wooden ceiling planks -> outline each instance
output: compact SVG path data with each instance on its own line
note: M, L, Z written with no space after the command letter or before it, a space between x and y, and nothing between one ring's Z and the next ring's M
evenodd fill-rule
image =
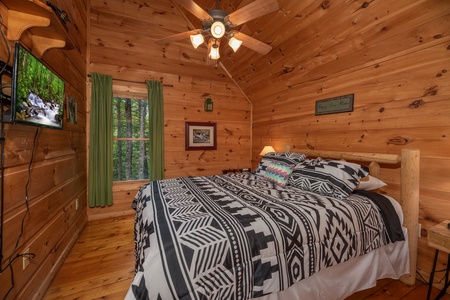
M368 2L360 0L351 2L314 0L297 1L279 0L279 10L250 21L239 27L239 30L274 47L268 55L262 55L243 46L235 54L224 41L221 46L221 62L246 95L251 95L251 102L303 85L314 83L325 78L331 73L335 75L364 68L386 60L386 43L391 40L398 53L414 48L420 50L420 43L425 39L435 39L435 44L440 42L432 28L435 24L442 28L442 22L448 22L445 16L447 12L429 8L442 4L444 0L417 1L401 0L390 3L390 11L378 1ZM193 75L216 80L227 72L206 63L207 51L204 45L195 50L188 40L162 46L154 45L153 40L192 29L187 23L191 22L195 28L201 28L201 23L196 17L173 1L167 0L156 3L143 0L109 1L91 0L91 9L97 17L92 23L92 33L97 38L92 53L99 56L99 62L104 59L113 64L114 58L98 46L118 48L124 57L123 66L147 69L144 59L145 55L161 57L160 61L152 66L152 70L170 73L179 70L180 75ZM225 10L229 13L252 2L251 0L239 1L225 0L219 2L219 8ZM197 4L206 10L215 9L215 1L207 0L197 0ZM420 18L436 20L418 29L410 25ZM403 43L399 44L394 43L400 33L403 37ZM141 66L130 60L135 57L139 58ZM112 34L104 33L112 28ZM445 32L440 34L444 37L449 34Z
M150 37L155 39L164 37L167 32L173 34L188 30L188 28L183 19L179 17L170 15L166 15L160 19L150 21L150 18L140 19L128 14L124 14L119 11L106 11L94 9L91 9L91 15L96 17L91 18L91 26L99 26L106 31L109 29L114 28L116 31L127 32L133 35L138 35ZM170 24L162 25L161 21L170 19L174 20Z
M169 74L177 74L181 76L197 76L204 79L225 81L231 83L224 70L207 64L206 47L202 46L197 49L193 48L189 40L163 45L155 45L155 40L174 34L190 30L186 21L176 6L169 0L156 2L150 1L107 1L91 0L91 60L99 64L115 66L119 68L158 72ZM148 57L160 57L150 63Z
M417 2L413 4L409 1L399 1L394 4L395 13L386 12L385 8L376 5L362 6L358 9L353 5L341 5L330 6L329 10L334 10L332 14L324 15L319 11L310 9L318 6L311 4L301 15L303 19L300 26L289 26L299 32L294 35L288 35L292 37L278 46L263 58L244 59L242 63L236 59L230 68L230 72L239 78L238 83L248 95L255 99L259 99L261 95L268 95L277 93L281 90L288 89L293 86L323 79L331 70L336 73L335 67L347 70L349 65L364 67L368 64L374 64L374 59L382 56L383 50L387 51L384 42L367 50L366 38L361 35L364 31L373 30L374 26L381 21L402 19L402 15L410 12L399 8L423 5L413 11L418 12L427 12L427 8L437 3L427 3ZM388 30L378 27L377 35L387 37ZM402 48L406 51L416 45L412 43ZM407 23L416 22L413 17L406 17ZM320 17L310 18L313 11ZM272 84L268 87L267 82L275 82L277 87ZM309 20L305 20L304 15L308 16ZM330 19L341 21L329 22ZM347 17L334 18L340 15ZM367 51L373 55L367 56ZM445 9L441 14L446 15ZM224 65L229 67L225 60ZM436 13L435 9L430 13ZM278 43L275 38L274 44ZM273 26L279 28L284 26Z

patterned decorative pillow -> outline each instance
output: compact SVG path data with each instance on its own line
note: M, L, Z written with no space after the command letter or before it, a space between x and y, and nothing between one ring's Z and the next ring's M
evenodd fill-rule
M265 174L263 175L264 179L273 182L278 185L283 187L287 184L289 176L290 176L293 170L294 165L288 165L274 162L270 162L265 171Z
M263 156L256 170L255 169L255 174L258 175L264 176L267 166L272 162L282 163L286 165L295 165L301 162L306 158L306 154L287 152L269 152Z
M306 160L296 165L291 176L289 178L288 184L306 191L310 191L315 193L340 199L344 199L349 196L358 184L361 178L368 175L368 168L355 163L317 158L312 160Z

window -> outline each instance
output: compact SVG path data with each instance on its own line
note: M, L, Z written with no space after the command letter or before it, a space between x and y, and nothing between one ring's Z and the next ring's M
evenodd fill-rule
M113 181L125 181L149 179L148 153L149 147L149 127L148 120L149 116L147 100L133 98L119 97L113 97Z

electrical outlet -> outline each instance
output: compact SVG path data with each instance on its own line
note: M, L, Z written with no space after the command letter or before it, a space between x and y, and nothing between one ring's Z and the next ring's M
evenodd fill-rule
M421 237L421 225L422 224L418 223L418 237Z
M30 252L28 247L23 253L23 257L22 255L23 261L23 269L24 271L29 264L30 259L29 252Z
M75 209L78 210L79 206L79 200L80 199L76 198L75 203Z

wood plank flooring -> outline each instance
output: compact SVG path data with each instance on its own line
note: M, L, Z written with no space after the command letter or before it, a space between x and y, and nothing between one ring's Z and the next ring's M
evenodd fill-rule
M53 281L44 298L47 299L123 299L134 275L134 254L133 229L134 215L124 217L101 220L89 221L69 255Z
M134 215L109 219L90 221L82 233L44 297L45 300L56 299L76 299L80 300L105 299L123 299L133 278L134 258L133 229ZM426 299L428 286L418 281L412 286L403 285L400 281L389 279L384 279L379 281L376 287L356 293L345 300L376 300L380 299L403 300L409 300ZM439 293L438 289L433 288L432 299ZM441 299L450 300L450 295L446 294Z

